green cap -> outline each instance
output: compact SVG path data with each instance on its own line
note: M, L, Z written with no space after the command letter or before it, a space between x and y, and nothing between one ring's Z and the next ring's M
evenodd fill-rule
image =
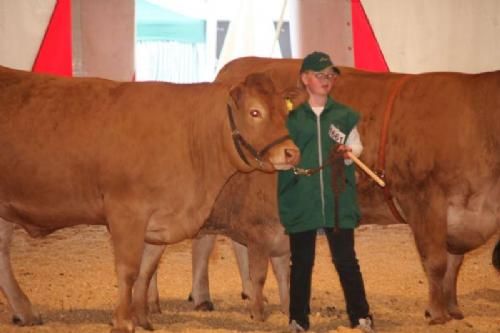
M340 74L340 70L336 67L335 67L328 54L321 52L316 51L307 55L303 60L300 70L301 73L307 71L313 71L318 72L323 70L331 66L335 73Z

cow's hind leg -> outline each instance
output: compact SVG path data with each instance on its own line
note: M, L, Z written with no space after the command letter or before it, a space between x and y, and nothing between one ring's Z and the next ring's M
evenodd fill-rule
M115 203L106 203L108 222L114 251L118 290L118 304L114 312L112 323L113 327L110 333L133 333L135 329L133 321L134 317L132 303L132 290L139 273L142 255L143 255L147 214L142 214L138 213L129 207Z
M13 312L13 316L12 320L14 324L21 326L41 325L42 321L39 315L33 309L30 301L18 284L13 273L10 258L10 247L12 240L14 225L1 219L0 220L0 288L5 296Z
M158 265L166 246L162 245L145 244L139 274L134 284L132 300L134 312L134 318L135 324L142 327L147 330L153 330L153 327L148 317L148 291L151 284L152 277L157 270ZM157 290L156 283L153 288Z
M212 311L214 308L210 295L209 286L209 275L208 271L209 259L215 245L216 235L205 235L192 240L192 288L189 299L194 302L195 310L200 311Z
M414 236L416 245L422 262L423 268L427 276L429 291L429 306L426 313L430 316L430 324L441 324L446 322L451 319L448 313L444 290L444 279L447 268L447 249L446 236L447 232L446 215L446 202L444 197L439 189L433 188L434 192L422 193L412 199L419 203L410 214L409 218ZM417 200L420 196L421 200Z
M161 309L159 301L159 292L157 283L157 279L158 271L156 270L151 278L148 289L147 300L148 298L148 305L149 313L161 313Z
M444 291L445 299L447 302L448 313L455 319L463 319L464 317L462 312L458 304L457 295L457 277L463 261L464 255L456 255L448 253L447 269L444 280Z
M500 271L500 240L499 240L496 245L493 251L492 256L492 263L495 268L499 271Z
M249 267L250 279L252 283L252 294L250 298L250 310L252 318L261 321L265 320L264 313L264 302L263 289L267 274L269 258L269 254L261 251L255 246L248 246Z
M445 221L436 220L434 215L432 220L419 219L416 226L413 226L413 232L424 270L427 276L427 280L429 285L429 307L426 313L431 319L429 324L442 324L451 319L448 314L444 290L444 280L447 264L446 237L446 226Z
M287 253L281 256L275 257L271 257L271 262L273 271L278 284L280 300L281 307L283 314L288 314L289 310L289 289L290 267L290 255L291 254Z
M238 267L239 272L242 286L242 290L241 295L242 299L247 299L253 294L252 287L252 283L250 278L249 265L249 258L248 251L247 247L235 241L232 241L232 245Z

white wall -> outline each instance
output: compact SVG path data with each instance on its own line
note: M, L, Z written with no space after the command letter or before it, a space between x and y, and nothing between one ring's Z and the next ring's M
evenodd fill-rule
M431 71L446 71L477 72L495 70L500 70L500 0L361 0L391 71L413 73Z
M293 0L290 5L291 7L291 27L292 51L293 57L297 57L301 58L314 51L322 51L330 54L335 64L345 66L354 66L354 61L352 27L351 0Z
M134 47L135 39L134 0L72 0L73 30L73 59L75 76L86 76L99 77L122 81L129 81L133 79L134 73Z
M30 0L0 0L0 65L23 70L31 70L43 39L49 22L57 0L40 0L36 1Z

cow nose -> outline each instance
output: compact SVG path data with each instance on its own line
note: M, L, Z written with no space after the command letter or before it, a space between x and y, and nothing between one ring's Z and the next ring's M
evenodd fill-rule
M298 150L296 149L287 148L286 150L285 148L285 159L288 165L289 164L294 165L298 164L300 158L300 154Z

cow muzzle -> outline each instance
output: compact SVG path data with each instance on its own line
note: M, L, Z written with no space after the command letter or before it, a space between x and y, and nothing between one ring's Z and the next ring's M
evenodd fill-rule
M278 153L270 156L270 161L273 166L275 170L288 170L292 168L298 164L300 160L300 151L292 142L291 146L290 143L288 146L278 150Z

